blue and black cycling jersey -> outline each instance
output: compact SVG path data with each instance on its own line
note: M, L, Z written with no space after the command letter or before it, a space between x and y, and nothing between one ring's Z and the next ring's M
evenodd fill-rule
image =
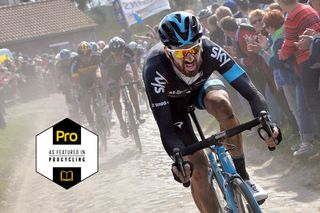
M197 103L201 106L202 100L199 101L199 96L203 98L203 90L212 87L219 90L223 84L218 80L210 79L215 70L222 75L226 80L230 84L249 102L254 116L258 116L261 110L267 110L267 105L265 99L252 83L245 71L219 46L203 36L202 41L203 52L201 53L202 59L202 63L199 69L200 76L195 82L190 85L186 84L183 80L176 75L171 62L164 52L164 47L160 43L156 45L149 51L144 67L143 76L147 93L152 111L159 128L162 141L165 148L169 155L172 153L172 149L176 147L182 147L197 140L195 136L188 133L192 130L186 109L188 105ZM187 127L183 131L183 121Z

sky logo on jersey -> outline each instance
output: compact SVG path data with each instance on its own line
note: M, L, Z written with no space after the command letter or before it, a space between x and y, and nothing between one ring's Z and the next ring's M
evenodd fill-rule
M165 84L169 82L157 71L156 72L157 75L154 80L156 82L152 82L151 84L154 88L155 93L159 94L160 93L164 93L165 91Z
M216 59L221 63L220 66L220 67L224 66L227 62L231 61L231 58L223 51L221 50L223 49L217 46L214 46L212 49L211 57L215 58Z

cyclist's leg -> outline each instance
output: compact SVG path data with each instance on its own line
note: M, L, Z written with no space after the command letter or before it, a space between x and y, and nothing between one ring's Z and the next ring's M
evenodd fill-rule
M190 160L194 166L194 167L191 184L191 190L193 198L200 212L219 212L220 206L213 188L209 182L208 179L208 161L205 155L204 151L198 151L192 155L188 156L188 160Z
M230 102L228 94L225 89L223 82L214 76L208 79L204 85L200 90L198 100L199 108L206 109L208 113L215 117L219 123L221 131L222 130L228 129L233 127L239 125L239 121L235 114ZM232 144L236 146L236 148L230 151L231 156L233 157L236 169L240 176L244 179L249 179L245 166L244 162L242 140L241 133L226 140L226 142Z
M222 81L216 78L208 80L203 87L200 93L201 100L203 100L202 104L209 113L216 118L219 123L221 130L229 129L240 124L239 120L236 116L232 106L230 102L228 94L225 89ZM257 201L263 201L268 197L267 192L263 190L260 186L254 183L249 177L248 173L246 169L245 160L243 151L242 138L241 133L226 140L226 142L234 145L237 147L234 149L229 151L231 155L237 172L248 184L251 188Z
M129 91L130 98L132 102L133 106L135 110L137 120L140 122L144 122L146 120L142 119L141 118L141 114L140 109L138 96L138 92L136 88L137 87L131 86L128 87ZM123 73L122 77L124 81L125 82L129 82L133 81L133 74L131 70L127 70Z
M112 79L109 79L108 84L108 88L107 86L110 96L111 94L113 106L116 113L117 117L119 121L121 131L121 135L126 138L127 137L128 137L127 127L125 122L123 118L122 111L122 105L120 99L120 87L119 89L120 82L119 82L120 80L117 81Z
M85 114L87 121L91 128L94 128L94 122L93 113L91 109L92 95L88 90L90 90L89 89L81 87L80 90L80 103L81 111Z
M193 198L200 212L219 212L219 206L217 198L213 188L208 180L208 160L205 155L204 151L199 151L191 155L187 156L187 159L192 162L193 166L193 173L191 179L191 190ZM175 131L178 136L184 143L187 146L198 141L198 140L194 133L190 119L186 111L180 107L186 105L185 103L176 102L172 109L172 113L174 116L173 120L174 126Z

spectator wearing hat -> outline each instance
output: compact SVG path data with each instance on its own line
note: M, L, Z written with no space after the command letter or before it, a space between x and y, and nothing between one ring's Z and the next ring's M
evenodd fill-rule
M227 7L231 10L232 14L236 14L238 12L238 8L236 3L234 3L236 2L232 0L228 0L222 5L226 7Z

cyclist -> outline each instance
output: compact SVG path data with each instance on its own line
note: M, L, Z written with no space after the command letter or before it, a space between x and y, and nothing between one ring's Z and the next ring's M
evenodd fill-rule
M67 49L61 49L59 53L56 56L55 71L56 69L56 78L58 82L58 87L65 96L65 100L67 104L70 104L71 103L71 99L69 91L69 88L71 80L71 51Z
M123 39L119 37L113 37L109 42L108 47L105 47L101 55L101 61L103 65L102 78L106 81L106 85L107 89L111 94L113 105L119 121L121 130L121 134L124 138L128 137L127 127L124 121L122 114L122 108L120 100L120 89L121 79L125 82L135 81L139 79L138 76L137 66L134 60L134 55ZM136 88L135 89L133 86L129 87L129 92L130 98L133 104L138 122L143 123L145 120L141 118L141 116Z
M100 55L101 53L100 49L97 43L95 42L91 42L89 43L91 48L92 53L90 54L95 55Z
M192 14L180 11L172 13L164 17L159 26L159 33L162 43L157 44L150 50L145 63L143 76L151 108L160 131L162 142L167 153L172 157L174 148L181 148L198 141L193 131L186 107L194 103L200 109L206 109L208 113L215 117L219 123L221 129L228 129L239 124L222 81L212 74L215 69L245 98L249 101L254 116L259 116L260 111L268 109L264 98L255 87L243 69L220 47L202 35L202 28L197 18ZM201 212L218 212L217 202L214 191L208 180L208 162L202 150L186 157L184 167L187 178L183 178L174 163L171 169L175 180L185 183L191 179L191 190L195 203ZM236 149L230 151L236 170L249 186L257 201L264 201L267 197L267 193L250 179L245 166L245 160L243 151L241 134L228 139L227 143L237 145ZM280 129L274 128L273 136L265 140L269 147L275 147L274 139L278 136Z
M146 51L142 46L142 45L137 44L135 41L131 41L128 45L128 46L132 51L134 54L134 59L139 69L142 68L143 63L142 60L143 57Z
M102 51L105 47L106 45L104 41L102 40L98 41L97 43L99 47L99 51L100 49Z
M92 53L91 45L86 41L82 41L78 46L77 51L78 55L73 63L71 67L72 73L72 78L77 82L79 86L80 105L81 111L85 114L88 124L94 131L95 129L93 114L91 107L92 97L91 89L94 87L97 82L97 78L101 77L99 66L100 59L98 55Z

